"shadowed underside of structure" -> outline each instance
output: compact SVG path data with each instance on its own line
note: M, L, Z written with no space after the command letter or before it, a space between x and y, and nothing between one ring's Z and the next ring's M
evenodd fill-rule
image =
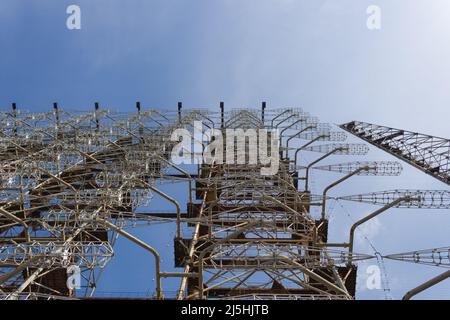
M450 185L450 139L441 138L419 133L368 123L357 121L352 121L339 126L343 129L351 133L369 143L383 150L412 165L448 185Z

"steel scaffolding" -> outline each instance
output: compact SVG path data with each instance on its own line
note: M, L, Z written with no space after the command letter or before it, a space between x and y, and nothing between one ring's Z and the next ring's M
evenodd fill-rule
M399 175L403 169L397 161L358 161L327 165L318 163L334 155L363 156L369 150L366 144L345 143L347 135L298 108L266 109L234 109L226 111L222 102L218 113L204 108L186 109L179 102L177 111L143 110L138 102L135 113L115 113L96 105L92 112L67 111L55 104L51 112L34 113L20 111L14 103L12 110L0 112L0 297L6 299L66 299L95 298L97 285L103 270L114 256L114 243L119 235L152 254L155 266L155 294L145 297L159 299L348 299L355 298L358 261L374 259L376 255L353 252L353 235L359 225L393 207L404 207L448 209L450 199L446 190L398 190L359 195L331 197L327 191L355 175ZM351 229L348 242L330 243L328 239L327 201L346 200L383 205L379 209L357 222ZM147 226L169 222L177 227L173 242L175 271L163 272L159 252L126 230L138 225ZM389 259L448 267L448 247L433 249L382 256ZM325 188L320 195L310 192L310 170L331 171L345 174L342 178ZM187 187L188 200L184 211L178 194L166 194L156 186L162 183L181 183ZM154 196L162 198L174 209L163 212L152 210ZM176 294L164 290L163 281L166 277L180 279ZM320 153L317 159L308 164L298 164L300 152ZM70 287L73 269L79 268L81 288ZM176 154L173 150L181 144L178 133L192 138ZM173 157L189 155L190 165L176 162ZM311 213L311 207L321 208L322 216L315 218ZM293 139L307 141L294 147ZM277 169L271 173L263 173L272 165ZM200 130L210 129L210 133L198 132L200 122Z

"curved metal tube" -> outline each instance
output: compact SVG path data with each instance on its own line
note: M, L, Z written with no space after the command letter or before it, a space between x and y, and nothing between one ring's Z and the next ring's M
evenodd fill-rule
M429 280L415 288L409 291L403 296L402 300L409 300L414 296L423 291L448 278L450 277L450 270L447 270L447 271Z
M295 134L289 137L286 141L286 158L288 158L289 152L289 141L298 136L302 133L308 130L315 128L315 126L311 125L312 126L307 126L307 127L299 131Z
M160 260L161 260L158 252L152 247L146 243L132 235L108 221L103 219L98 219L103 223L109 228L122 235L126 238L131 241L150 252L154 256L155 260L156 287L156 294L158 299L163 299L161 283Z
M334 149L331 151L320 157L314 161L309 164L306 168L305 177L305 191L308 191L308 181L310 168L314 165L331 155L338 151L340 151L344 149L345 148L340 147L335 149Z
M326 196L328 191L332 188L346 180L362 171L366 171L370 170L370 166L366 166L357 169L338 180L329 185L324 189L322 197L322 206L321 217L322 221L324 221L326 212L325 213L326 201Z
M276 123L275 128L278 128L279 125L291 118L297 115L293 114L292 114L290 115L286 118L282 120L277 124Z
M305 144L303 145L299 148L297 148L294 157L294 164L296 167L297 163L297 156L299 152L307 147L313 143L321 139L322 138L326 137L326 135L321 135L311 140Z
M300 118L300 119L294 122L288 126L286 127L282 130L281 129L280 136L280 140L282 139L283 135L284 132L295 125L296 124L300 122L304 122L307 120L303 118Z
M274 120L275 120L281 116L286 113L291 112L291 110L285 110L285 111L281 113L273 118L272 117L271 124L271 128L273 128L273 126Z
M182 169L168 160L160 156L158 156L161 160L167 163L167 164L175 169L181 173L188 177L189 181L188 180L189 186L189 202L192 203L192 181L193 179L191 175L186 171Z
M409 202L413 199L409 196L405 197L402 197L395 200L377 210L353 224L350 230L349 241L349 258L348 265L352 265L352 259L354 240L354 234L357 227L371 219L377 216L387 210L405 201Z
M143 184L143 185L169 201L175 205L177 213L177 236L179 240L181 237L181 211L179 203L174 199L165 193L156 188L142 180L138 179L135 179L138 181Z

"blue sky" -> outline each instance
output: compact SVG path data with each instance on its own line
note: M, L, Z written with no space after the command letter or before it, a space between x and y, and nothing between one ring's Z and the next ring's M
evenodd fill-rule
M121 111L134 110L134 102L140 100L144 107L176 108L176 101L182 101L186 107L218 107L218 101L225 101L225 107L259 107L260 101L266 100L269 107L299 106L328 122L340 123L352 120L361 120L445 137L449 137L450 97L449 85L450 63L450 1L400 0L396 1L334 0L274 0L216 1L148 0L100 0L78 1L48 0L1 0L0 8L0 109L8 109L12 101L17 103L19 108L38 111L50 109L52 102L58 101L62 107L73 109L91 109L95 100L102 106ZM449 217L437 211L423 213L413 210L398 210L394 213L380 217L379 224L366 231L373 234L371 240L386 253L448 245ZM119 240L116 259L106 272L100 290L144 291L149 289L152 277L148 272L151 268L150 258L142 258L138 250ZM425 188L448 189L445 185L405 165L405 171L400 178L355 178L355 182L346 184L335 193L348 194L398 188ZM399 298L407 290L441 271L427 267L388 262L387 267L394 297ZM140 229L132 231L164 249L166 267L171 268L171 235L163 244L155 240L163 234L169 233L160 228ZM81 8L82 30L66 29L66 6L77 3ZM381 9L381 30L371 31L366 28L366 7L376 3ZM448 281L420 295L424 298L448 298L450 285ZM349 224L337 212L332 216L336 221L331 234L338 238L345 234ZM317 181L313 187L317 191L338 176L315 173ZM371 210L368 206L347 206L354 219ZM383 298L380 292L361 290L357 297L368 298ZM368 157L390 159L382 153L372 150ZM350 160L336 157L328 163ZM359 251L369 250L361 240ZM179 192L169 185L171 192Z

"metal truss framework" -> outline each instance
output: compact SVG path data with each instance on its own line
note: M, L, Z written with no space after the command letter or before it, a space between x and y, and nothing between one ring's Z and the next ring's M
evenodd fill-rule
M450 139L441 138L419 133L368 123L357 121L352 121L339 126L343 129L381 149L403 160L428 174L445 183L450 185Z
M180 102L177 112L157 110L142 110L138 102L136 113L120 114L100 109L97 103L93 112L71 112L60 109L55 103L53 112L33 113L19 112L14 104L11 112L0 112L0 297L6 299L66 299L95 297L97 283L103 269L113 257L116 235L121 235L152 254L156 265L156 295L148 298L207 299L354 299L356 287L357 261L375 259L375 255L354 253L352 243L328 243L328 222L325 216L315 219L310 212L311 206L322 206L323 215L326 210L326 199L341 199L385 205L372 215L392 207L448 208L448 191L431 191L409 190L332 198L325 195L328 189L355 175L397 175L402 171L399 162L362 161L324 166L312 166L332 155L365 155L369 148L364 144L332 143L311 145L323 141L340 142L346 139L346 133L331 131L331 125L318 123L318 119L297 108L264 110L235 109L225 112L222 102L220 113L202 109L183 109ZM171 152L178 141L173 139L174 129L195 132L194 121L202 121L205 128L219 130L227 143L211 152L213 162L198 164L197 173L190 173L172 162ZM175 265L181 272L162 272L160 256L152 247L128 233L126 229L139 225L149 225L158 223L176 223L177 232L174 242ZM257 146L264 145L268 155L281 154L276 158L278 171L271 175L262 175L261 171L268 164L247 164L254 146L250 138L241 140L245 144L229 146L227 129L256 129ZM448 267L448 247L383 256L384 258ZM345 177L325 189L323 195L311 194L307 187L309 167L314 169L344 173ZM188 184L187 212L183 212L177 200L157 188L157 183L180 183ZM297 166L297 155L299 150L316 152L324 154L307 167ZM73 265L81 269L82 288L76 291L68 288L69 270ZM149 210L154 196L163 198L174 207L176 212L157 212ZM179 289L173 297L162 289L161 278L180 277ZM309 141L292 154L288 142L294 138ZM234 163L218 161L220 152L228 153L229 149L234 152ZM243 164L235 154L243 150L245 154ZM204 146L209 150L213 140L209 139ZM304 179L307 183L303 189L298 184ZM261 129L268 129L269 133L262 136ZM305 176L301 176L301 169L306 169Z
M110 233L104 222L111 221L122 227L147 220L147 216L134 213L137 207L146 206L155 192L149 186L154 180L162 178L164 170L170 163L166 160L172 143L167 137L178 123L171 122L162 112L150 110L128 115L113 114L106 110L100 110L96 103L95 111L82 113L63 111L55 104L53 112L33 113L18 112L14 104L12 112L0 112L0 183L0 296L14 299L37 298L72 297L76 293L66 285L68 278L67 270L69 266L78 266L82 277L82 297L94 294L98 275L113 255L114 234ZM175 176L168 179L180 179Z
M262 165L218 164L202 165L201 173L196 181L199 204L192 204L189 217L195 229L193 238L175 239L176 265L185 267L185 272L191 272L196 275L181 283L178 297L190 299L268 299L352 299L355 293L356 267L338 266L348 261L348 252L337 250L329 250L326 246L327 221L315 221L309 213L310 199L309 193L298 192L296 178L288 160L280 160L278 173L271 176L261 176L260 171ZM261 129L266 127L257 111L235 110L228 115L223 130L236 128L249 129ZM277 111L271 120L271 128L277 128L282 123L288 126L296 122L300 114L305 117L300 109L286 109ZM316 135L312 132L301 137L313 139ZM355 260L369 258L365 255L360 256L355 254ZM269 147L278 149L279 145L273 145Z
M410 190L390 190L357 195L343 196L338 197L338 199L349 201L353 201L378 205L386 205L394 201L403 197L412 196L410 197L416 196L418 199L410 202L401 202L395 207L412 208L443 209L450 209L450 191L444 190Z

